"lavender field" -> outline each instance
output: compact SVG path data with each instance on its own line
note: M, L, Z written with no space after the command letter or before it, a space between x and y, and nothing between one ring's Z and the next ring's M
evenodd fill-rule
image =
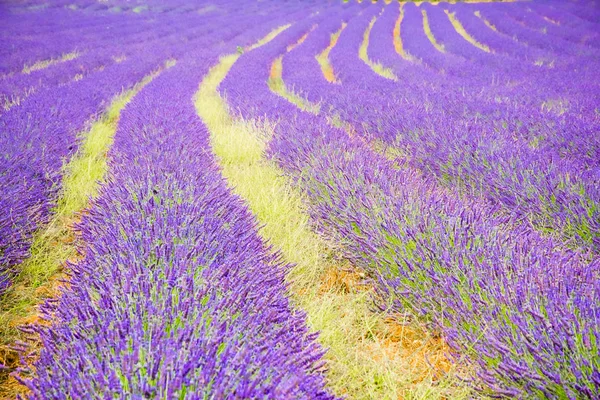
M600 4L599 0L461 1L213 0L5 0L0 5L0 398L68 399L600 399Z

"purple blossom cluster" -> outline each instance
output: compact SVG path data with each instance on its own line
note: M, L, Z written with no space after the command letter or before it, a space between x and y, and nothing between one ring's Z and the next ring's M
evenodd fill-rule
M315 228L338 245L345 256L370 274L377 287L376 303L384 310L414 313L438 328L456 351L471 358L479 378L472 383L487 394L515 398L596 398L600 396L600 274L600 260L597 256L598 214L595 157L573 157L557 145L577 139L589 144L583 151L594 149L596 118L588 113L590 106L598 107L597 99L586 97L598 89L590 79L593 66L580 67L581 86L565 91L581 108L557 116L533 111L545 92L566 88L550 86L554 79L566 79L566 66L584 60L598 62L596 50L584 45L576 55L555 54L556 66L533 75L536 66L519 66L527 57L519 43L515 57L510 49L487 54L460 38L441 9L424 5L437 38L445 43L446 53L438 53L430 43L427 55L414 52L413 40L429 43L422 29L409 28L421 21L420 8L405 4L401 34L408 52L419 60L411 63L395 54L391 35L399 10L377 5L355 4L323 17L323 21L303 43L287 54L286 47L309 29L302 22L238 61L220 88L232 107L245 118L269 118L278 122L268 152L304 191ZM269 63L282 54L285 85L311 101L321 103L321 116L304 112L269 91L266 83ZM357 58L365 30L374 16L378 18L371 32L369 51L370 58L394 69L398 82L379 77ZM341 85L326 82L314 57L329 44L329 36L340 28L342 20L348 24L329 56ZM393 160L373 151L382 139ZM331 126L336 117L352 127L348 132ZM481 10L501 9L505 4L480 5ZM567 229L569 224L589 226L584 232ZM540 134L538 147L526 144ZM463 10L473 5L456 5L456 10ZM541 225L534 217L548 224L547 232ZM527 84L529 72L536 81ZM518 5L504 12L515 13Z

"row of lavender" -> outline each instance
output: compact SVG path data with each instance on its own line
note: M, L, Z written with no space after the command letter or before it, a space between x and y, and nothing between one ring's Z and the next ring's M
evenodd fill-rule
M377 282L380 307L395 312L411 311L440 328L454 348L474 360L483 390L510 397L589 398L600 397L600 332L598 299L600 295L599 258L568 249L563 243L541 236L505 210L513 211L509 205L463 190L457 185L444 185L424 168L416 169L409 152L392 162L373 151L368 142L383 130L381 125L364 129L364 123L382 122L368 116L397 122L400 117L423 125L430 117L448 125L451 114L416 114L408 97L412 90L438 107L455 106L456 92L445 97L437 91L446 78L433 76L430 81L416 80L418 75L407 67L398 84L378 77L357 59L360 42L370 20L381 12L380 6L351 5L323 17L320 24L301 45L285 55L287 46L306 33L317 19L298 23L268 45L240 58L220 89L241 117L277 119L276 136L270 145L270 154L298 183L308 196L307 206L317 229L340 245L344 255L369 272ZM301 111L269 91L267 81L271 62L283 54L283 74L286 84L320 104L323 115L315 116ZM329 35L338 29L344 19L348 23L330 57L342 86L329 83L321 75L315 56L329 44ZM414 143L440 140L439 146L464 147L475 141L486 143L487 137L479 138L491 125L461 126L466 140L458 142L456 138L435 139L435 133L425 129ZM360 135L352 137L327 123L336 112ZM464 101L486 116L481 107L466 96ZM479 170L462 174L478 179ZM509 94L511 101L518 101L518 91ZM491 111L507 109L500 104ZM467 86L469 95L477 90ZM391 41L391 28L387 37Z
M28 256L33 233L47 223L60 190L63 164L77 151L79 142L77 135L86 129L107 107L115 96L131 88L148 74L161 68L168 59L178 57L182 50L180 44L195 45L203 35L210 34L215 28L199 22L207 20L195 14L167 16L150 24L147 20L136 17L122 16L107 26L114 28L103 42L85 43L79 47L89 50L79 58L28 74L21 74L5 78L0 84L2 94L29 93L28 97L0 116L0 185L3 189L0 195L0 250L0 294L9 287L14 276L19 273L18 265ZM32 23L45 13L26 20ZM66 18L77 27L77 18Z
M204 74L217 62L219 54L235 51L236 45L246 46L286 20L299 18L317 9L313 4L289 4L283 9L272 3L261 6L268 16L257 17L251 10L238 5L230 16L203 22L206 26L220 26L218 33L181 44L177 50L187 54L145 87L122 112L110 158L110 177L79 226L83 241L83 260L71 266L70 282L58 299L46 303L41 311L51 326L38 326L27 330L40 335L43 347L32 371L21 370L19 377L31 391L31 398L107 398L332 398L324 388L320 348L306 327L302 313L293 310L286 297L284 275L288 268L258 237L255 221L240 199L231 194L220 174L210 149L207 130L196 114L192 99Z

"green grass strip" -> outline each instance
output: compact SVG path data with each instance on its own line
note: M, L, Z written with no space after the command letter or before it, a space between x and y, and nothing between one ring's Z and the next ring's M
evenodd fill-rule
M322 52L315 56L315 57L321 68L323 75L328 82L333 83L339 84L340 82L336 77L333 68L329 59L329 55L331 51L337 43L342 32L348 24L343 22L339 30L331 34L330 43Z
M285 84L282 77L282 56L280 56L272 63L268 85L271 90L272 91L290 102L300 108L315 115L319 113L320 109L320 105L311 102L305 98L297 94L292 90L289 89Z
M24 66L21 72L25 74L29 74L35 71L41 70L49 67L56 64L72 60L80 56L80 52L74 51L73 52L67 53L58 58L53 59L49 59L36 62L33 64Z

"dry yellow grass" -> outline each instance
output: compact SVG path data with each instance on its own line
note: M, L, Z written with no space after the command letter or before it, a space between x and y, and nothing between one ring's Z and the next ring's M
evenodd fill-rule
M288 52L292 50L301 44L307 39L309 35L318 25L316 24L314 24L309 31L306 32L298 41L287 46L286 49Z
M368 52L369 41L370 37L370 33L378 17L373 17L363 35L363 40L359 49L359 58L369 66L373 72L385 78L390 80L397 81L397 78L391 69L385 67L380 64L369 59Z
M445 50L443 44L439 43L434 36L430 26L428 16L426 10L422 10L423 21L423 25L424 31L429 40L436 49L437 50L442 53L445 53Z
M25 65L22 70L22 73L26 74L30 74L30 73L35 71L44 69L56 64L67 61L72 60L80 56L80 54L76 51L72 51L74 52L67 53L58 58L50 59L46 60L42 60L30 65Z
M313 103L302 97L286 87L282 77L282 55L274 60L271 66L268 84L271 90L295 105L304 110L318 115L321 105Z
M400 56L406 60L411 61L415 61L414 57L409 54L404 48L401 35L401 24L403 20L404 16L404 3L400 3L400 12L397 20L394 26L393 35L393 39L394 47L396 51Z
M482 16L480 12L481 11L475 11L474 14L476 16L482 20L486 26L495 32L497 32L497 28L489 21Z
M455 13L449 12L448 10L444 10L453 26L458 33L468 42L477 48L483 51L490 53L491 49L486 45L479 42L465 30L464 26L461 23L456 17Z
M342 24L340 29L331 35L330 44L320 53L316 57L317 60L321 68L323 75L328 82L333 83L339 84L340 82L336 77L332 66L329 60L329 54L336 44L342 32L347 25L344 21Z

